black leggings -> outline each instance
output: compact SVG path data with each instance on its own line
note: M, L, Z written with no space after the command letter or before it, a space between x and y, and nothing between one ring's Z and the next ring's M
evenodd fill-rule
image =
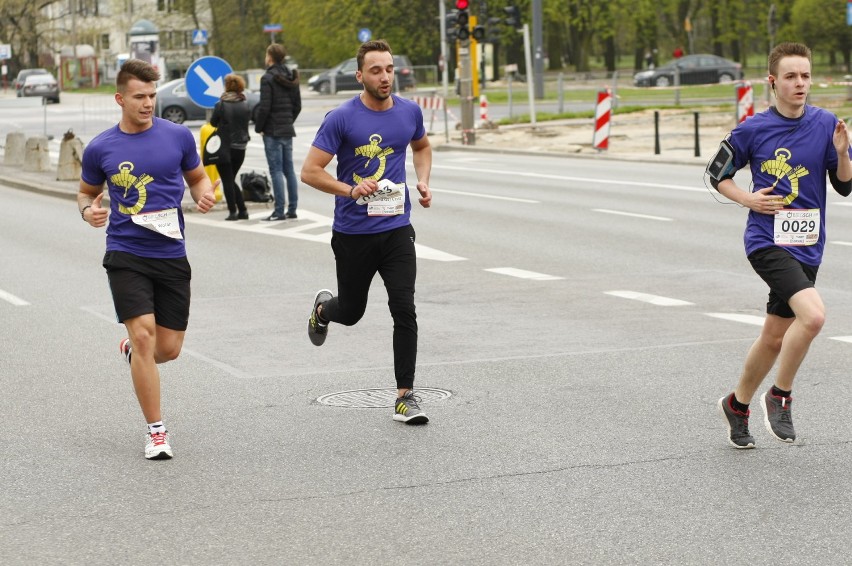
M371 281L377 272L381 276L388 294L388 305L394 323L393 344L395 377L398 388L413 388L417 351L417 337L418 331L414 301L416 272L415 235L413 226L409 225L391 231L377 234L355 235L333 232L331 243L335 255L338 289L338 296L323 304L322 319L348 326L356 324L365 313Z
M244 161L246 151L243 149L238 149L230 148L230 160L226 163L217 163L216 166L222 181L222 186L228 209L231 213L240 212L245 212L246 208L241 190L236 185L236 176Z

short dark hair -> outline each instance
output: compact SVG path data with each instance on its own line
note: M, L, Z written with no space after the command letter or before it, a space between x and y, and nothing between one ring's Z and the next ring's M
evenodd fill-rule
M812 55L810 48L803 44L791 42L783 42L774 47L770 53L768 61L769 74L774 76L777 72L779 62L782 58L790 56L797 56L804 57L811 61Z
M116 82L117 91L123 91L129 81L134 78L143 82L156 82L160 80L160 73L149 63L139 59L128 59L121 67L117 75Z
M391 49L387 41L383 39L379 39L362 43L357 52L357 66L358 70L363 70L362 68L364 63L365 55L370 52L375 51L392 53Z
M267 55L269 55L276 64L279 64L283 62L286 56L286 50L282 45L275 43L269 45L266 51Z

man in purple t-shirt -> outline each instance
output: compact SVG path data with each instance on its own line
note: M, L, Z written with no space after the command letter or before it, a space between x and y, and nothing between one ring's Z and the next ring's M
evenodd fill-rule
M759 386L778 360L778 367L774 385L760 397L766 427L772 436L783 442L792 442L796 439L791 410L793 381L811 343L821 330L825 317L825 307L814 285L825 242L826 175L839 195L848 196L852 190L852 165L847 125L827 111L806 104L811 82L811 51L805 45L783 42L770 52L768 80L776 97L775 106L741 123L723 144L708 168L713 186L724 196L749 209L744 239L747 256L755 271L767 284L770 290L762 332L749 351L736 389L717 402L728 428L728 442L736 448L753 448L755 444L748 427L749 405ZM734 172L749 164L755 190L743 190L733 180Z
M154 117L156 89L159 73L148 62L132 59L123 64L118 74L116 100L122 111L120 122L91 141L83 154L81 180L77 199L81 217L95 228L106 226L106 253L102 262L107 272L118 321L124 323L129 337L120 341L120 351L129 364L136 395L148 426L144 456L149 459L167 459L173 456L169 435L162 421L158 364L175 359L181 351L189 314L191 269L186 257L184 238L184 220L181 205L186 183L199 212L206 213L216 203L213 187L200 161L193 136L188 129ZM109 194L109 209L102 207L105 183Z
M414 301L416 271L415 232L410 223L411 203L406 182L406 148L411 146L420 205L429 208L432 199L429 184L432 158L431 147L423 125L422 112L415 103L391 94L394 77L393 57L389 45L382 39L361 44L357 54L357 78L364 86L361 94L328 113L303 164L301 181L319 190L335 196L332 248L335 256L339 296L324 288L316 294L308 322L308 335L314 345L324 344L330 321L349 326L357 323L365 312L370 283L377 272L382 278L388 293L390 311L394 322L393 343L397 397L393 419L408 424L425 424L428 418L418 405L413 389L417 349L417 326ZM324 169L337 155L337 176L333 176Z

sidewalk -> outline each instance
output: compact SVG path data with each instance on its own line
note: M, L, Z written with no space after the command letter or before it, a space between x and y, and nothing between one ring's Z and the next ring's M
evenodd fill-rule
M56 164L52 163L52 170L45 172L36 172L24 171L22 167L7 166L3 164L3 155L0 153L0 186L6 186L50 196L75 200L79 189L79 180L63 181L56 179ZM184 193L182 204L182 210L186 213L196 212L196 206L188 189ZM272 213L272 203L246 202L248 210L268 210ZM223 196L210 212L227 212L227 207ZM105 194L105 201L109 200L109 196Z

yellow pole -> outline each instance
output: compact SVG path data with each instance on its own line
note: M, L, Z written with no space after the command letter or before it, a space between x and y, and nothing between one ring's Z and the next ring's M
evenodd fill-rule
M216 129L209 123L205 123L200 130L200 148L203 148L208 138ZM217 167L214 165L209 165L204 167L205 171L213 184L220 178ZM223 195L221 183L216 186L215 193L216 201L219 202L223 199ZM199 148L199 154L203 153Z
M480 92L480 81L479 77L480 73L479 62L479 44L471 34L470 41L470 47L472 74L472 95L474 99L478 99ZM477 24L477 16L470 16L470 29L473 30Z

